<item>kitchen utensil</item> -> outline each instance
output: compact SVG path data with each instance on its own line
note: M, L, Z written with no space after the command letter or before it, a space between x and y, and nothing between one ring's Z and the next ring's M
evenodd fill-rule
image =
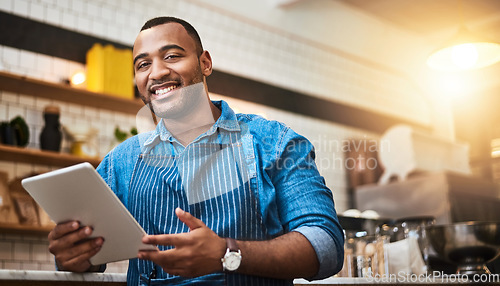
M99 130L95 128L79 125L73 125L71 126L63 125L63 130L71 142L71 154L84 157L98 157L98 147L96 139Z
M426 228L430 243L436 252L440 257L458 265L457 274L472 276L476 274L491 274L485 264L493 260L500 255L500 222L484 222L472 221L470 222L464 222L445 225L438 225L430 226Z

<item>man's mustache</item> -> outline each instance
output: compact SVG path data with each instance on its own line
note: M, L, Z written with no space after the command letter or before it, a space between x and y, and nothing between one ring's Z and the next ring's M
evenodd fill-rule
M177 79L161 79L159 80L154 80L148 85L147 90L150 91L151 91L151 88L156 85L160 85L169 82L174 82L178 85L181 85L181 81Z

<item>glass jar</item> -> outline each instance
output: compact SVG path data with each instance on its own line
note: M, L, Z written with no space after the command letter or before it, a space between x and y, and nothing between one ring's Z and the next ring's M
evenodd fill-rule
M338 276L343 277L372 277L376 275L383 275L387 273L388 267L384 246L386 240L382 237L378 237L371 235L366 235L366 232L352 232L346 234L345 247L344 266Z
M435 224L435 218L431 216L420 216L418 217L411 217L399 219L397 225L399 226L401 235L403 239L413 239L417 241L418 245L418 249L421 255L425 265L421 271L424 273L430 272L429 266L429 262L430 244L427 235L426 231L426 227Z
M388 256L391 274L397 274L400 272L404 272L408 274L422 274L430 272L429 262L430 246L427 236L426 227L435 223L434 217L430 216L419 216L417 217L407 217L381 224L377 229L376 233L378 237L383 237L389 245Z

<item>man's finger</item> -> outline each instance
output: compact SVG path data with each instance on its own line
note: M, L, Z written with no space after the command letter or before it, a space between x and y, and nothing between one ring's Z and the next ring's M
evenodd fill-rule
M68 269L72 269L72 271L79 272L84 272L86 271L92 266L89 260L89 259L100 251L101 247L99 246L70 259L64 262L60 265L63 269L60 270Z
M162 245L166 245L164 246L171 245L171 241L168 234L164 234L162 235L146 235L142 238L142 242L145 244Z
M161 256L161 252L159 251L139 251L138 256L139 259L154 261L159 259Z
M79 222L75 221L71 221L65 223L57 224L48 235L49 240L56 240L62 237L68 233L72 232L78 229L80 226Z
M176 208L175 213L180 220L189 227L190 231L201 227L204 227L205 225L202 221L197 218L193 216L189 213L185 211L180 208Z
M104 242L103 238L99 237L99 238L94 239L80 243L69 248L64 249L64 251L60 251L55 255L57 260L63 261L68 261L86 254L88 253L92 253L96 250L100 249ZM90 254L89 258L96 253Z
M84 228L74 231L63 236L56 240L51 240L49 246L49 251L52 253L56 253L64 249L70 248L75 244L79 242L88 238L92 233L92 229L89 227L84 227Z
M179 268L176 270L181 270L183 267L183 261L182 256L179 252L174 249L170 250L164 251L139 251L138 256L139 259L151 261L160 266L166 271L170 269Z
M182 244L185 244L186 241L189 241L189 239L186 235L186 233L181 233L179 234L167 234L151 235L147 235L142 238L142 242L145 244L159 245L168 246L178 246Z

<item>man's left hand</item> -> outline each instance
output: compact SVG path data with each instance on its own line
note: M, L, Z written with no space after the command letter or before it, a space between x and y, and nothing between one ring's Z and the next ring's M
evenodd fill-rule
M145 260L149 260L162 267L165 272L175 275L186 277L196 277L223 270L221 261L226 249L225 239L220 237L210 229L200 220L179 208L174 211L178 218L189 227L190 231L186 233L157 235L149 235L144 237L142 241L146 244L170 246L175 248L164 251L139 251L138 258Z

